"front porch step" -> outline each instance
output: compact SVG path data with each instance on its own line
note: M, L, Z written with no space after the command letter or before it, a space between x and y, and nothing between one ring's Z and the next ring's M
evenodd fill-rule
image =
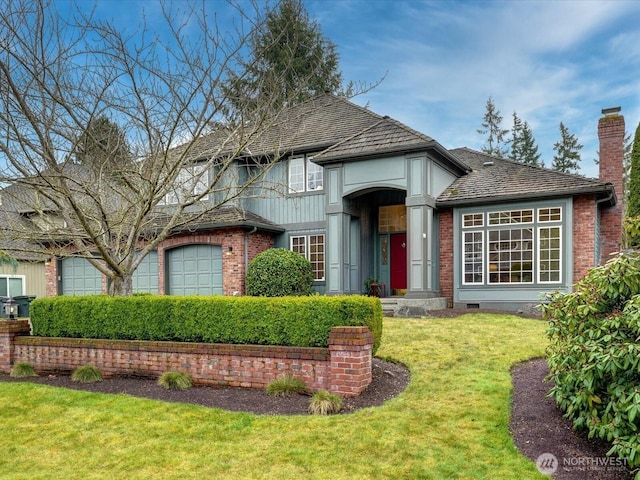
M436 298L414 299L409 299L402 297L386 297L380 299L382 306L384 316L391 317L396 317L417 318L426 317L430 311L445 309L447 308L447 299L440 297Z

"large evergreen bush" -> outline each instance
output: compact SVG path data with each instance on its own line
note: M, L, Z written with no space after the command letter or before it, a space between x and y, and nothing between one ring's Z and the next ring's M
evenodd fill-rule
M610 454L626 459L632 467L640 464L640 257L636 254L620 254L603 266L592 269L587 276L576 285L572 293L551 295L548 304L543 307L545 318L551 322L548 332L551 341L548 358L550 377L555 384L549 395L554 398L567 417L573 420L574 428L587 430L589 438L597 437L612 443Z
M246 294L252 296L260 296L275 297L309 295L313 293L312 285L313 277L311 263L301 255L295 252L281 248L267 250L257 255L249 264L246 279Z

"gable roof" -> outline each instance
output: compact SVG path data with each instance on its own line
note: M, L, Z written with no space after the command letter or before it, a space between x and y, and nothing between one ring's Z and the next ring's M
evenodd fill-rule
M540 199L552 197L592 194L609 200L611 206L617 204L613 185L577 175L560 172L494 157L465 147L451 150L452 154L471 167L472 171L453 182L437 199L437 205L442 207L484 204L511 201Z

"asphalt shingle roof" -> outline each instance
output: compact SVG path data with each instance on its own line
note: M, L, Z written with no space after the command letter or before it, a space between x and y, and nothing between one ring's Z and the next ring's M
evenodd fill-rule
M455 180L437 199L437 206L456 206L509 201L583 194L596 194L604 199L614 192L611 184L573 174L562 173L544 168L527 165L505 159L496 158L468 148L458 148L449 151L472 168L471 172ZM615 204L615 194L611 201Z

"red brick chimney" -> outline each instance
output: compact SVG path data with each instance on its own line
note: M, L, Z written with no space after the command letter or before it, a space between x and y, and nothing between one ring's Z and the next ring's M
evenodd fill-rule
M623 162L624 152L623 148L625 129L624 117L620 115L621 107L602 109L603 116L598 122L599 150L599 181L609 183L614 186L617 202L615 206L602 208L600 216L600 232L601 244L600 263L604 263L610 259L610 255L621 250L623 234L624 194L623 183Z

